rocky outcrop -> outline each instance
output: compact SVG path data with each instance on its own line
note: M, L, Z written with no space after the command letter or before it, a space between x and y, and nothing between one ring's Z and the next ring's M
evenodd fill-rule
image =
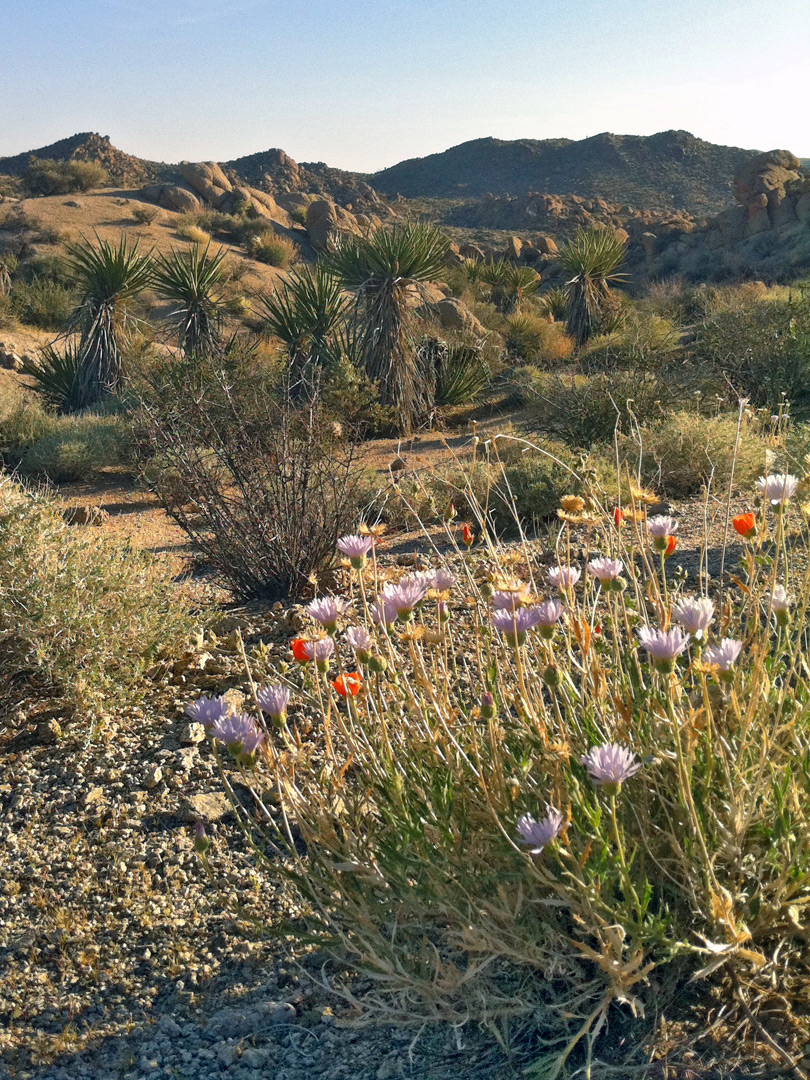
M232 185L216 162L209 162L197 163L183 162L176 168L180 175L192 189L211 205L217 206L222 196L232 190Z
M257 216L267 218L283 229L291 228L293 223L287 211L278 205L273 197L265 191L247 186L233 184L216 162L198 163L182 162L178 169L183 182L147 185L141 192L142 198L177 212L196 212L208 206L224 213L235 213L246 209Z
M342 234L360 234L361 230L353 214L328 199L317 199L307 204L305 225L312 247L319 251L325 250Z

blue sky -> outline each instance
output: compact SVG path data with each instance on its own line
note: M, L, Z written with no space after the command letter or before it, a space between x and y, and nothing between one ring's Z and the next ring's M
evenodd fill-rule
M372 170L489 134L501 138L585 137L605 130L639 135L679 127L712 141L758 149L784 147L810 157L810 0L478 0L218 0L0 0L3 37L0 70L0 155L17 153L87 129L107 134L120 149L159 161L226 159L279 146L300 162L321 160L343 168Z

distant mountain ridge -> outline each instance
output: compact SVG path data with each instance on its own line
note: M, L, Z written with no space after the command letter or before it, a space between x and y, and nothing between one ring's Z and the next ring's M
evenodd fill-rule
M682 209L698 216L716 212L731 202L731 178L740 165L759 151L708 143L684 131L668 131L649 136L602 134L578 141L565 139L505 141L493 138L477 139L427 157L408 160L368 176L368 182L386 196L449 198L478 198L488 196L523 196L530 191L549 194L570 194L661 211Z

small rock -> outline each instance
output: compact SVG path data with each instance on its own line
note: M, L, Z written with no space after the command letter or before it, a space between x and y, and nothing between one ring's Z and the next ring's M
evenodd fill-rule
M159 784L163 777L163 769L159 766L157 766L149 772L145 781L145 786L150 790L154 789Z
M193 746L203 742L205 740L206 734L204 725L198 722L192 722L186 726L181 736L181 743L187 746Z
M189 772L194 765L197 759L197 751L196 747L185 747L177 750L175 755L179 769L184 772Z
M226 796L220 792L211 792L191 796L187 798L183 813L184 820L191 822L202 821L206 823L215 823L231 812L231 806Z

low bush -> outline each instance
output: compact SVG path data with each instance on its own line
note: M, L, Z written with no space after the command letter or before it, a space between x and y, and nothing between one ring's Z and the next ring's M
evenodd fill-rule
M296 243L283 235L267 232L262 232L248 239L246 246L249 256L258 261L280 269L286 269L300 261L300 249Z
M0 674L6 679L35 676L46 679L64 692L66 704L76 708L84 723L90 723L94 715L121 701L131 702L138 678L164 647L175 644L192 630L188 602L177 586L166 581L165 570L144 555L106 541L96 531L67 527L53 498L32 492L6 478L0 482Z
M530 311L524 311L507 318L505 325L505 345L510 355L521 360L552 366L570 358L574 351L575 346L573 340L567 334L562 324L549 322L548 318Z
M97 163L73 160L65 161L32 158L23 179L26 190L35 195L52 195L65 194L83 191L102 186L108 182L108 175L105 169Z
M86 480L112 467L131 466L133 462L133 444L128 420L122 416L88 413L53 418L50 430L39 433L22 455L19 468L22 474L57 483L66 483Z
M211 235L195 224L177 224L176 229L177 234L182 238L187 240L194 244L201 246L206 246L210 244L211 240Z
M737 486L750 485L756 477L765 471L766 445L752 424L747 420L743 422L737 435L737 418L733 415L707 416L694 412L678 411L656 422L643 426L636 437L641 448L642 473L646 482L655 484L670 498L697 494L710 479L714 491L727 489L733 475Z
M145 204L140 204L133 209L132 214L132 219L137 223L143 225L151 225L160 213L160 209L156 206Z
M46 277L37 277L29 282L18 280L14 282L11 295L11 311L21 323L52 331L58 331L64 328L76 307L76 290Z

